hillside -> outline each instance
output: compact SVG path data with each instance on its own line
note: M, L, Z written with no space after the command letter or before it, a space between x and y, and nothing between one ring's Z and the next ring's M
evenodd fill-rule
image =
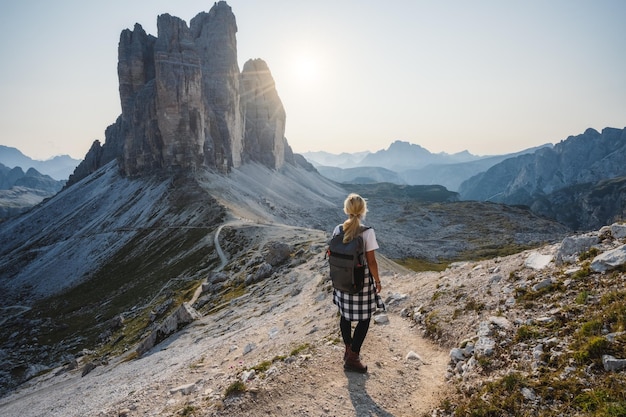
M626 381L621 368L626 352L622 329L626 322L622 291L626 277L619 269L624 261L609 260L608 254L623 251L626 227L617 225L590 234L570 237L556 244L489 260L453 264L443 272L410 272L379 256L387 313L378 312L362 351L370 369L367 375L344 373L341 367L342 350L323 252L327 236L325 232L273 223L261 223L257 220L230 220L209 239L227 252L228 262L203 273L207 282L201 294L176 290L175 279L161 289L167 297L157 302L152 311L158 322L167 299L181 295L202 315L139 357L135 352L131 338L142 313L130 307L108 337L112 346L83 351L53 369L37 368L39 376L0 400L0 414L10 416L84 416L189 415L199 416L324 415L464 416L471 408L473 415L618 415L626 406L622 386ZM259 265L273 264L267 276L258 275L245 286L232 287L228 277L250 278ZM287 256L276 257L285 242L290 246ZM250 215L259 208L251 205L243 210Z

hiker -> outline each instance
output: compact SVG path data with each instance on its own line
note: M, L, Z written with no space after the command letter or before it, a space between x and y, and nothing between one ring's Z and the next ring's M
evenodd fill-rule
M378 271L378 267L374 251L379 248L373 228L368 228L362 231L361 221L365 218L367 210L367 203L360 195L352 193L344 200L344 211L348 218L344 223L337 226L333 232L333 236L338 235L342 226L345 235L344 242L348 242L357 236L361 232L364 244L365 258L369 272L365 276L365 285L359 293L351 294L334 288L333 295L333 303L337 305L340 313L340 329L345 346L344 361L344 369L363 373L367 372L367 366L360 361L360 350L369 328L371 317L377 307L385 308L379 295L382 288ZM358 322L352 334L352 321Z

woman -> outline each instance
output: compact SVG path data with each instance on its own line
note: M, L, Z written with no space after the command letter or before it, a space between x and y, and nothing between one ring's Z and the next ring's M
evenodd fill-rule
M369 328L371 316L377 307L384 308L381 298L378 294L382 289L374 250L379 249L373 229L369 228L363 230L361 223L367 211L367 205L365 200L357 194L351 193L344 202L344 211L348 218L345 222L334 229L333 236L340 234L340 227L343 227L344 235L344 242L348 242L360 234L362 235L366 261L370 274L366 274L366 279L364 287L359 293L351 294L334 289L333 301L338 307L340 315L340 329L345 346L344 361L344 369L363 373L367 372L367 366L360 361L360 350ZM352 321L358 322L352 334Z

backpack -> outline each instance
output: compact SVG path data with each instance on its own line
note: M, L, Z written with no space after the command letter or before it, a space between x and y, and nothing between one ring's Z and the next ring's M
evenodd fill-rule
M339 233L330 240L327 252L330 269L330 275L332 282L334 288L347 293L354 294L359 292L364 288L365 275L364 246L363 240L361 233L370 228L361 226L361 232L351 241L347 243L343 243L344 234L343 227L340 226Z

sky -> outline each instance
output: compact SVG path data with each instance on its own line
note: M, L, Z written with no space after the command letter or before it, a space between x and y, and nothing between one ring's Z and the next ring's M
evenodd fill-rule
M626 0L437 0L357 1L229 0L237 21L238 58L240 70L248 59L261 58L268 63L287 114L285 135L294 152L323 151L334 153L382 150L398 139L419 145L434 153L468 151L476 155L505 154L548 143L557 143L590 128L626 128ZM95 139L104 142L104 131L121 114L117 74L117 48L121 31L140 23L147 32L157 37L156 16L167 12L188 22L201 11L209 11L214 2L193 0L117 0L97 1L73 0L0 0L0 145L15 147L30 157L44 160L63 153L81 160Z

